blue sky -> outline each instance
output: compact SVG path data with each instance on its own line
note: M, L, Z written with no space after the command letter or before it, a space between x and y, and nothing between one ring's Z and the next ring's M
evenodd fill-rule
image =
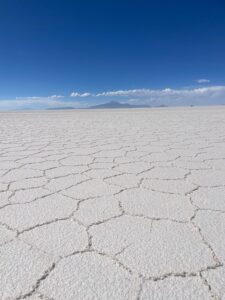
M41 108L57 106L67 106L82 107L113 100L137 104L146 103L151 105L218 104L225 103L225 1L162 0L146 1L76 0L72 1L42 0L37 1L23 0L0 0L0 109Z

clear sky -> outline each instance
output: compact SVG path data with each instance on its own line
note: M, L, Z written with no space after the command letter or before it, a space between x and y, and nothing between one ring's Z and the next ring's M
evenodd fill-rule
M134 103L147 103L151 105L216 104L225 103L225 0L219 0L145 0L123 0L59 0L0 0L0 109L41 108L56 106L68 106L81 107L111 101L118 101Z

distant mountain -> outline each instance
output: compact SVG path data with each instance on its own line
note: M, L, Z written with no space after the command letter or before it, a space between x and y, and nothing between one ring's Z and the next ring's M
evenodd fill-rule
M145 105L132 105L128 103L122 103L114 101L110 101L112 102L109 102L102 104L97 105L88 107L88 109L108 109L125 108L148 108L151 106Z
M128 103L122 103L114 101L113 101L93 106L90 106L84 109L111 109L128 108L148 108L151 106L145 105L132 105ZM69 107L55 107L47 108L47 110L73 110L76 108L72 107L68 106Z
M47 108L47 110L67 110L76 109L73 107L54 107L50 108Z
M162 104L155 107L159 107L163 108L164 107L169 107L167 106L168 105Z

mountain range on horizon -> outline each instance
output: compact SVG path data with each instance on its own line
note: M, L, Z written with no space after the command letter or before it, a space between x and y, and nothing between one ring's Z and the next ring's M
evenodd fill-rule
M98 109L111 108L109 109L118 108L148 108L151 106L145 105L134 105L127 103L123 103L115 101L112 101L108 102L101 104L88 107L88 109Z
M129 108L150 108L150 106L146 105L134 105L127 103L122 103L115 101L112 101L101 104L92 106L90 106L84 109L112 109ZM68 107L59 107L47 108L47 110L63 110L78 109L70 106Z

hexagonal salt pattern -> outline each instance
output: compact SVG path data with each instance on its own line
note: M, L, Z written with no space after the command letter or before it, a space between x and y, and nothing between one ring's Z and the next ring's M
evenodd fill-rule
M150 220L137 217L124 216L99 225L91 228L90 232L92 236L92 245L94 249L112 255L118 255L119 260L133 271L146 277L159 277L174 273L180 274L187 273L191 274L207 268L208 266L215 267L216 263L210 250L202 241L201 237L191 225L168 221L153 221L152 224Z
M88 245L88 236L84 227L71 220L64 220L52 223L37 227L32 230L23 233L20 237L23 241L33 245L44 252L54 255L55 257L60 256L66 256L71 254L75 252L84 250Z
M114 300L134 299L138 289L139 280L135 278L126 270L120 267L119 264L108 257L91 252L93 253L87 253L79 254L66 258L59 262L53 271L44 282L41 283L39 291L49 297L53 297L55 300L62 299L68 300L77 299L116 299Z
M225 107L199 108L195 107L162 109L57 111L1 113L0 122L0 300L30 300L141 299L159 300L188 299L225 299L225 246L224 242L225 230Z
M30 293L34 291L38 281L40 279L52 268L54 264L53 259L49 256L37 250L31 246L18 240L16 240L1 247L0 251L1 255L1 259L0 286L0 295L2 300L11 299L16 299Z
M172 300L176 299L189 300L191 299L196 300L201 300L203 299L208 300L213 298L209 295L207 286L205 286L200 278L196 277L191 277L187 278L181 277L170 277L172 278L167 278L163 280L155 281L147 281L143 284L143 288L140 295L141 300L147 299L152 300Z
M207 283L211 288L212 292L215 298L224 300L225 298L225 267L223 266L221 266L221 267L214 270L203 271L202 276L206 281Z
M194 209L189 200L188 197L172 194L167 194L154 191L149 191L145 189L137 189L132 189L126 190L114 197L119 201L120 201L121 205L126 212L131 215L143 216L152 218L157 219L170 219L180 221L188 221L194 213Z

